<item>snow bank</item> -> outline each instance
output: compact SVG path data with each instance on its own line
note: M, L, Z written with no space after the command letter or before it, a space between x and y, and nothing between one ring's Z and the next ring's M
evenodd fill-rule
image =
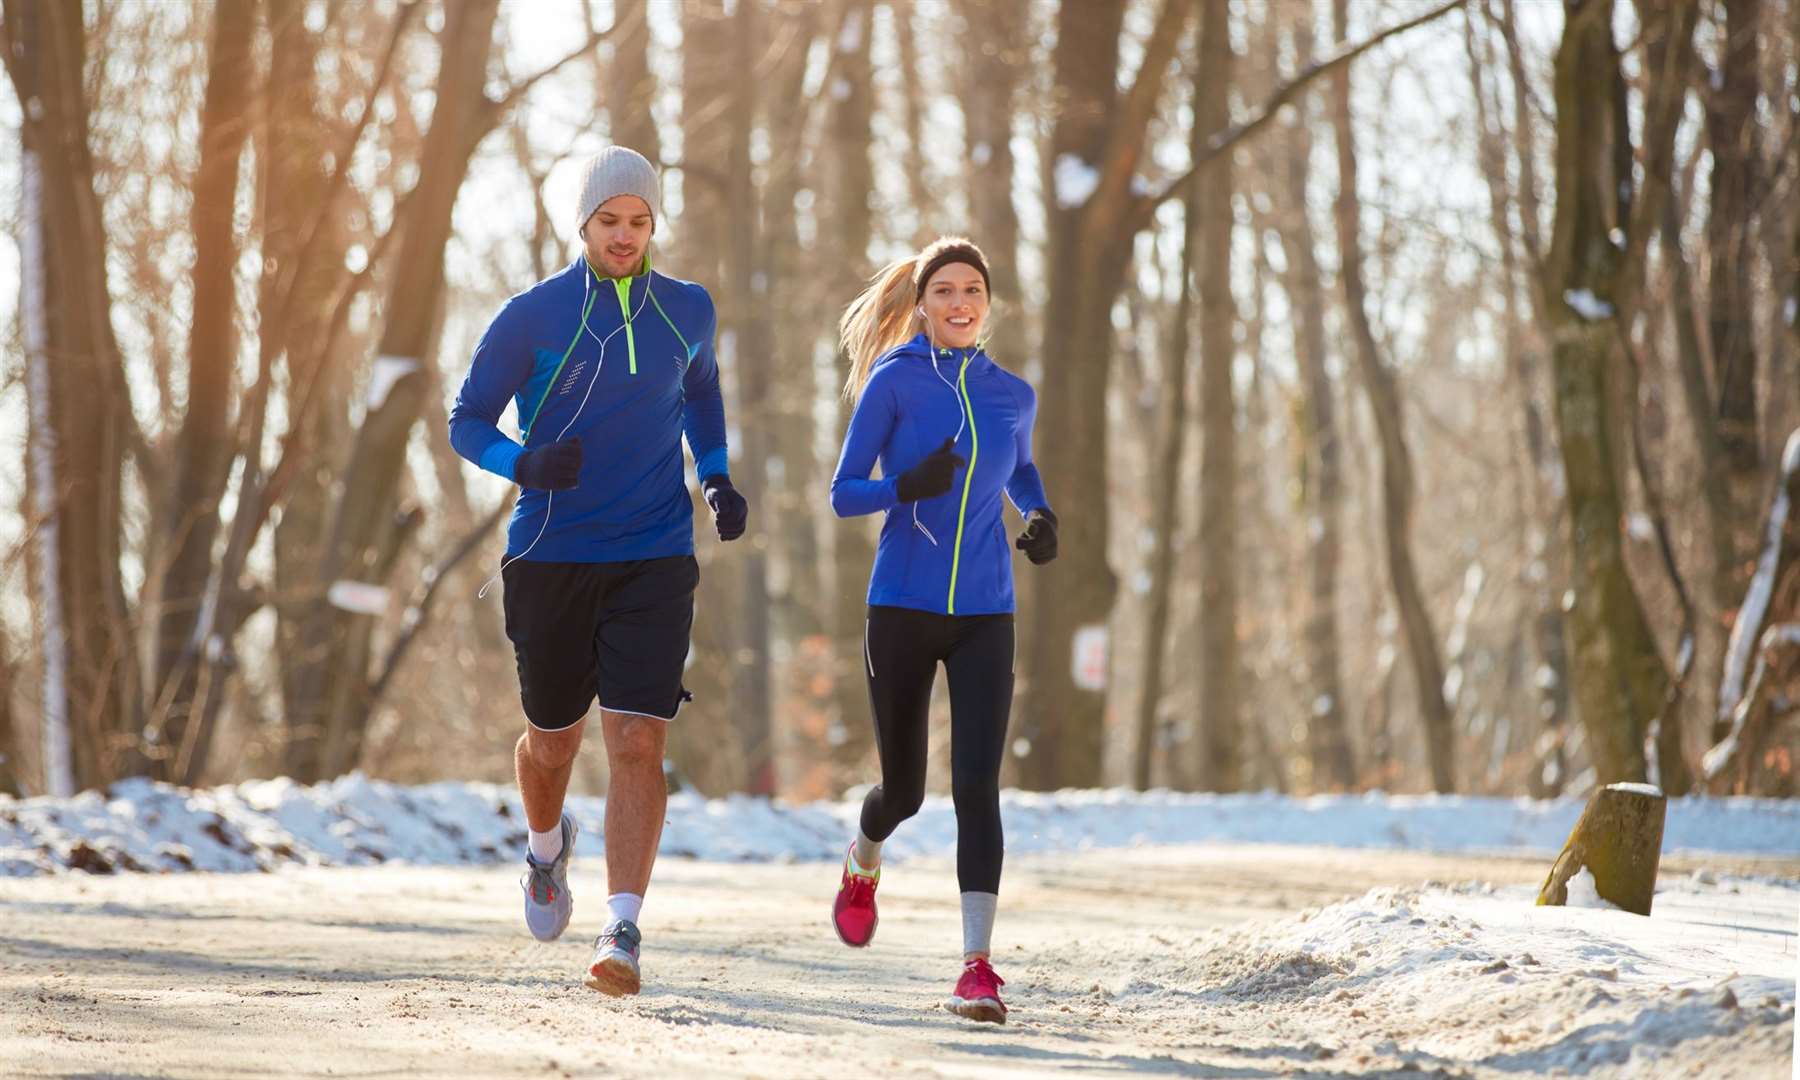
M510 785L452 782L406 787L353 775L308 787L281 779L192 791L135 779L69 799L0 799L0 875L25 875L62 870L266 870L285 863L330 865L483 863L514 858L524 843L524 819L516 792ZM1545 802L1477 797L1206 795L1110 790L1003 794L1008 850L1018 854L1171 844L1266 843L1447 852L1556 853L1583 808L1580 799ZM857 800L798 805L741 796L712 800L682 793L671 798L662 845L664 854L728 861L839 859L859 813ZM1669 803L1664 850L1800 857L1800 800L1678 799ZM895 857L953 854L956 822L949 799L933 796L887 849ZM574 796L568 807L581 821L584 845L601 843L604 800Z
M1535 907L1529 887L1464 886L1374 890L1362 897L1272 923L1210 933L1190 942L1161 939L1160 950L1091 942L1102 978L1091 993L1117 1008L1236 1041L1235 1025L1320 1060L1466 1075L1461 1067L1475 1065L1510 1073L1665 1075L1671 1045L1697 1040L1761 1047L1767 1060L1785 1060L1793 1033L1800 885L1698 876L1665 884L1648 919L1614 910ZM1149 964L1106 958L1156 956Z

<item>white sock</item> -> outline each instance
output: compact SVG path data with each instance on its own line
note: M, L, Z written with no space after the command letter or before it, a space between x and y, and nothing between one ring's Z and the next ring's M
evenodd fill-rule
M854 850L852 856L853 870L866 876L872 876L880 866L882 842L869 839L859 827L856 834Z
M961 903L964 940L964 955L989 953L997 906L997 894L980 892L961 892Z
M547 832L539 832L528 828L528 847L534 859L541 864L546 864L554 860L561 854L563 847L562 829L560 820L555 828Z
M635 925L638 921L644 898L640 894L624 893L611 893L608 898L609 921L624 919Z

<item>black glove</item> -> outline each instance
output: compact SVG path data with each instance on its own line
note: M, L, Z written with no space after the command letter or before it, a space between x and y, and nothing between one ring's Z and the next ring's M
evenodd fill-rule
M1016 547L1024 552L1034 565L1043 565L1055 559L1058 553L1058 540L1057 535L1058 519L1048 507L1032 511L1028 517L1025 531L1016 539Z
M896 494L899 502L908 503L941 495L950 490L955 469L962 467L966 461L952 451L954 438L946 438L941 446L914 466L899 475L896 486Z
M545 490L565 490L576 486L583 459L582 449L579 437L571 437L546 446L522 452L514 462L514 479L521 487Z
M728 477L714 476L702 481L703 497L713 512L718 536L721 541L731 541L743 536L747 525L748 505L746 499L737 491Z

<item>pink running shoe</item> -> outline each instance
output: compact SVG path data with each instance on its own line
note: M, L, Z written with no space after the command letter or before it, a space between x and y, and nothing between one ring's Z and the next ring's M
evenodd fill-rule
M1005 981L995 973L986 957L978 956L965 963L963 973L945 1007L950 1011L971 1020L1004 1024L1007 1010L999 996L999 988Z
M833 905L832 921L837 934L843 943L852 947L865 947L870 943L879 922L875 894L880 878L880 867L871 876L858 872L852 867L851 852L847 852L840 888Z

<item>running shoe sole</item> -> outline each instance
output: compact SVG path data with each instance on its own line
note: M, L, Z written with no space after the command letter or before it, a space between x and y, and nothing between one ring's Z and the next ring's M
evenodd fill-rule
M584 982L586 986L608 996L619 997L638 994L641 988L640 973L627 962L614 957L609 957L591 966Z
M1006 1020L1005 1010L997 1000L990 998L983 998L968 1000L952 995L945 1003L945 1009L969 1020L1004 1024Z

